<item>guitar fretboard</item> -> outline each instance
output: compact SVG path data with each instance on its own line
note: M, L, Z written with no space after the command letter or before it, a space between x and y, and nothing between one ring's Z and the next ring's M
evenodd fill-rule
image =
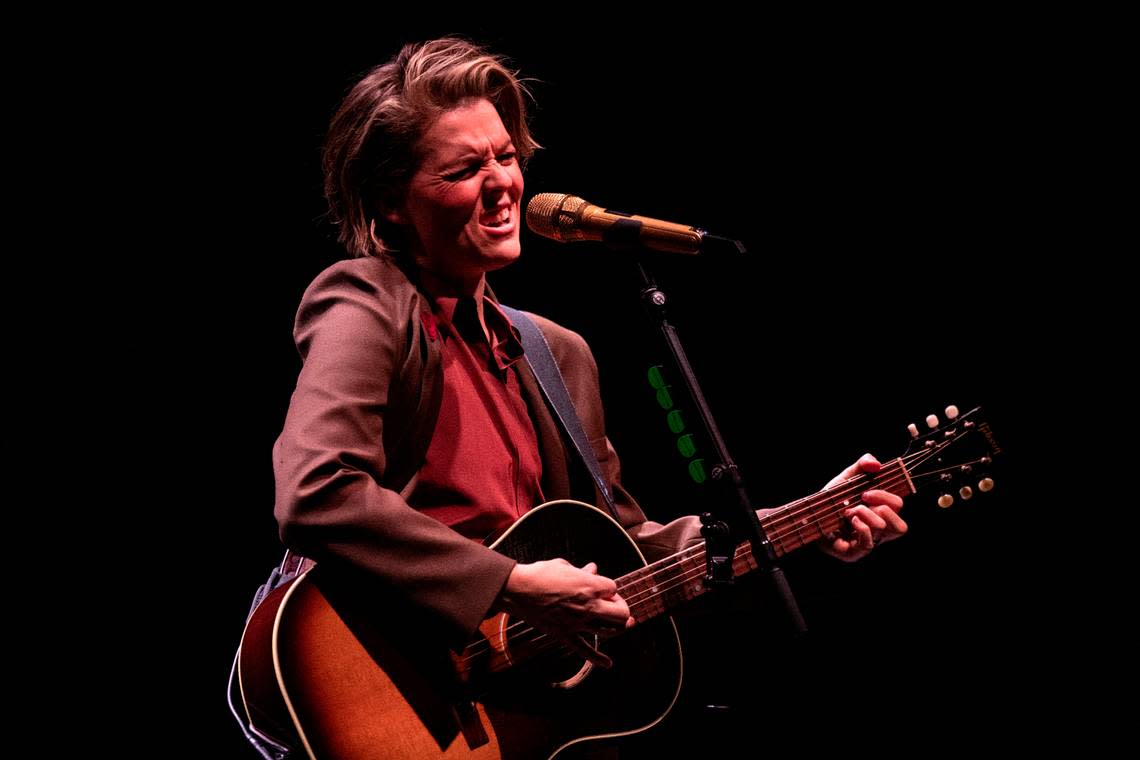
M904 497L915 490L903 461L899 458L885 464L878 473L860 475L809 496L784 505L760 517L760 522L775 554L780 556L822 539L830 540L838 536L845 521L845 511L862 503L862 494L869 489L882 489ZM701 543L617 579L618 591L630 606L632 616L639 622L659 616L705 593L706 554L705 545ZM733 575L741 576L758 568L752 550L751 542L746 541L736 546L733 561Z

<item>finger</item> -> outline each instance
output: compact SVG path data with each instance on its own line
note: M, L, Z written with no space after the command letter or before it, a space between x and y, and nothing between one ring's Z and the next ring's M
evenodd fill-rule
M598 570L598 565L594 562L588 562L587 564L583 565L581 569L589 573L593 574L597 574Z
M628 617L624 620L620 621L616 621L605 619L600 619L595 621L582 632L589 634L595 634L607 637L622 631L633 626L636 623L632 617Z
M630 618L630 610L625 601L618 597L616 601L601 600L592 610L595 614L596 621L610 628L619 628L627 626Z
M883 531L887 526L887 521L875 511L866 506L860 505L845 511L846 516L853 519L857 517L873 531Z
M836 484L852 478L864 472L878 472L881 466L877 459L867 452L854 463L848 467L830 481L825 487L830 487Z
M615 580L606 577L594 574L590 578L589 586L594 596L604 600L612 600L616 598L620 599L617 593L617 585Z
M854 561L862 556L862 552L858 550L855 542L840 538L838 538L829 543L825 541L821 546L822 550L827 554L843 561L850 562Z
M612 659L587 641L587 634L572 634L566 638L567 643L571 646L572 650L594 664L607 669L613 666Z
M887 506L897 511L903 507L903 498L888 491L876 489L872 489L865 492L860 496L863 503L869 506Z
M887 508L880 508L874 511L886 521L887 527L880 533L879 540L880 542L892 540L900 537L906 533L908 529L906 522L893 509Z
M868 551L870 551L874 546L873 534L871 528L858 516L852 516L850 520L852 527L856 534L856 542L858 546Z

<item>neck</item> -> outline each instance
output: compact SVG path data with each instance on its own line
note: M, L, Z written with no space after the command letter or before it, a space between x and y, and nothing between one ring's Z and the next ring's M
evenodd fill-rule
M466 297L474 298L477 304L481 303L485 290L486 285L485 276L481 273L475 277L470 277L448 273L439 273L420 268L418 274L421 287L431 296Z
M862 474L817 493L775 509L760 519L775 555L780 556L821 539L829 540L842 533L845 522L844 510L861 502L862 493L869 488L880 488L902 496L912 493L914 488L902 458L884 464L882 470L874 475ZM705 593L706 546L702 543L616 579L619 592L629 604L632 615L640 622L668 612L678 605ZM736 547L733 560L734 575L739 576L758 568L750 542L744 541Z
M481 274L474 280L448 275L443 275L420 269L419 274L419 284L430 297L471 297L474 301L479 324L487 341L491 342L490 332L486 325L484 314L484 298L486 291L486 284L485 275Z

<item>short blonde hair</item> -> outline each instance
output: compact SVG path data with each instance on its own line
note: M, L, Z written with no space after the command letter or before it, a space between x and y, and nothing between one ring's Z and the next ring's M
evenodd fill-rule
M331 221L339 228L338 239L353 256L393 254L399 231L378 213L381 205L395 205L403 198L410 180L420 161L416 148L422 136L439 115L472 98L485 98L494 105L523 162L539 147L527 127L526 102L529 92L504 59L467 40L454 36L406 45L394 59L373 69L349 91L333 118L323 148L324 191Z

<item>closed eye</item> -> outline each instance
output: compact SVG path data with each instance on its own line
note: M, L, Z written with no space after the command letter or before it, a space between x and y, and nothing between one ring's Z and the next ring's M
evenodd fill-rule
M454 172L444 175L444 179L451 181L458 181L474 175L479 169L482 164L473 162Z
M451 182L457 182L473 176L479 171L483 164L477 161L473 161L459 169L450 173L443 175L444 179ZM501 166L510 166L517 160L517 153L512 150L497 155L495 159Z

